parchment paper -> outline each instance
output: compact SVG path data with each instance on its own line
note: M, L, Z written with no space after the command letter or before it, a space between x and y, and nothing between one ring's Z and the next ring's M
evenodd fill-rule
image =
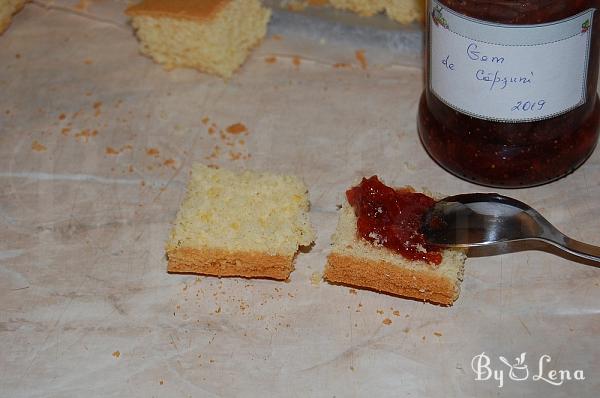
M305 41L303 45L285 35L273 38L274 31L230 82L189 70L166 71L138 53L136 38L121 14L125 1L30 3L0 40L0 397L364 397L598 397L600 364L600 270L543 252L531 251L468 259L461 296L453 307L446 308L320 282L342 193L358 177L378 174L390 184L423 187L448 194L488 190L451 177L432 162L419 143L415 120L422 83L422 69L409 67L400 53L392 63L369 57L378 50L360 45L343 53L332 38ZM192 162L297 174L309 185L317 242L310 251L299 254L289 282L167 275L163 247L184 192ZM562 230L580 240L600 245L600 154L597 150L584 166L565 179L537 188L503 192L533 205ZM582 370L586 380L571 380L558 387L532 378L544 353L552 357L544 369ZM506 372L502 388L497 381L476 381L471 358L484 352L491 357L491 367ZM499 355L512 362L524 351L531 374L527 381L511 381ZM240 121L250 132L241 138L221 137L219 130ZM354 51L363 48L369 64L364 70L355 59ZM350 67L332 67L336 63L349 63Z

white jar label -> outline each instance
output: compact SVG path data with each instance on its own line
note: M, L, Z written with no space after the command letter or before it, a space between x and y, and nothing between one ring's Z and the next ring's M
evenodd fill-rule
M445 104L461 112L478 118L503 122L525 122L546 119L568 112L586 102L587 73L592 24L595 8L560 21L537 25L508 25L491 23L462 15L442 5L436 0L429 1L430 34L430 90Z

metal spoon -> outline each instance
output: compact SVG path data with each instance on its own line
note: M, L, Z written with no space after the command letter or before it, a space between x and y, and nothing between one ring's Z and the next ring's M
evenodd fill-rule
M473 193L447 197L438 202L424 217L423 232L427 241L440 246L465 248L498 245L519 241L542 241L557 247L563 251L584 259L600 262L600 247L580 242L570 238L563 234L534 209L518 200L494 193Z

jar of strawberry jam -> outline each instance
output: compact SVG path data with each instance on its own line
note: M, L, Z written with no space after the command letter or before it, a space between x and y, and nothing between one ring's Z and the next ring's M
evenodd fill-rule
M598 139L600 116L597 90L600 24L600 0L429 0L427 31L428 47L426 58L426 86L419 105L418 127L421 141L432 158L443 167L459 177L483 185L514 188L544 184L566 175L582 164L592 152Z

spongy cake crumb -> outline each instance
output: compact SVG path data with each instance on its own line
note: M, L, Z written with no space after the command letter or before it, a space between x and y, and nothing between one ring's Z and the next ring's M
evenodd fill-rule
M198 164L193 166L187 194L179 212L166 250L184 247L206 247L222 249L230 251L258 251L272 255L293 255L299 246L308 246L314 241L315 235L309 222L308 213L309 204L306 185L296 176L278 175L246 171L239 174L228 170L210 168L204 165Z
M25 4L29 0L2 0L0 3L0 34L2 34L8 27L11 21L12 16L20 10Z
M251 48L257 45L265 36L271 11L263 7L259 0L200 0L196 1L176 0L163 1L159 0L144 0L126 10L128 15L132 16L132 24L141 42L140 51L169 69L176 67L189 67L228 78L239 68L246 58Z
M328 0L335 7L341 9L349 10L363 16L371 16L384 11L390 18L404 24L423 20L426 0Z

